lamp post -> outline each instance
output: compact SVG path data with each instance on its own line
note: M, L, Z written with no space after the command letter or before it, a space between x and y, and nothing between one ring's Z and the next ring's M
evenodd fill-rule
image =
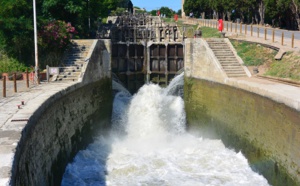
M38 66L39 68L38 59L38 53L37 38L37 31L36 16L36 2L37 1L33 0L33 6L34 22L34 37L35 53L35 77L34 77L37 83L39 84L38 73Z

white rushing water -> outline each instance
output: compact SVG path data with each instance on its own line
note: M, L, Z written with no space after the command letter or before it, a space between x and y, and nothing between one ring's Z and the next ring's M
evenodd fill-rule
M185 132L185 118L184 103L181 97L170 95L176 93L176 86L183 86L183 74L173 80L169 87L164 89L154 84L145 85L133 96L124 90L116 94L113 105L113 113L112 122L113 128L110 136L99 136L93 144L89 145L87 149L79 152L72 163L67 166L62 182L63 186L107 185L120 186L133 186L137 185L148 186L206 186L210 185L233 186L247 185L249 186L268 185L267 180L260 175L252 171L247 160L242 154L226 148L220 140L201 139Z

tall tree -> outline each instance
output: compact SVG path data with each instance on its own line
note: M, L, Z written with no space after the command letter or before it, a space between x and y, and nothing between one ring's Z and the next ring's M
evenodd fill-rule
M293 13L295 16L295 18L297 22L298 29L300 30L300 14L299 16L300 12L300 8L299 10L300 6L300 0L291 0L291 9Z

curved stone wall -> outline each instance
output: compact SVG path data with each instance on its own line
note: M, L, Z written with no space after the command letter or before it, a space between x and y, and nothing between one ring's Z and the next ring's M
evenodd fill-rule
M95 133L103 131L109 126L111 114L112 104L111 79L107 78L87 85L79 88L75 86L64 91L59 92L51 97L46 101L41 106L32 116L22 133L22 136L15 154L14 164L11 182L11 185L59 185L67 163L72 160L75 154L91 142Z
M110 40L94 40L90 50L80 78L78 82L63 83L57 82L42 85L44 90L48 88L49 92L43 92L35 98L32 98L23 109L23 113L27 109L28 121L19 126L18 130L22 132L13 139L16 146L13 152L13 161L9 167L4 167L8 172L4 174L10 176L9 181L9 185L60 185L61 180L67 163L71 161L78 151L86 147L93 139L94 134L101 132L105 132L110 126L110 121L112 110L112 95L111 62L111 47Z
M243 152L249 160L252 168L265 176L271 185L296 185L300 183L300 161L299 157L300 151L300 112L282 103L277 102L271 99L255 93L224 84L202 79L185 78L185 89L184 93L189 132L200 131L201 135L212 138L221 138L227 146Z

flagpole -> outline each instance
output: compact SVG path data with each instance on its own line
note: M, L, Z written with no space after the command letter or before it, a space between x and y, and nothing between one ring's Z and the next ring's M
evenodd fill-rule
M33 6L34 22L34 37L35 53L35 79L38 84L39 84L38 73L39 64L38 61L38 52L37 37L37 30L36 15L36 2L37 1L33 0Z

